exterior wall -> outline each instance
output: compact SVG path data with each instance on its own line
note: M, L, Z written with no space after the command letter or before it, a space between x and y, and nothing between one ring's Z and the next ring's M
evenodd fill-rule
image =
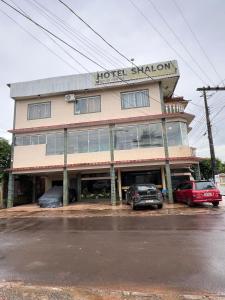
M14 148L14 161L13 168L21 168L43 166L47 166L64 165L64 160L63 155L46 155L46 145L32 145L30 146L18 146ZM124 161L131 160L150 159L165 158L164 149L163 147L154 147L150 148L140 148L125 150L114 150L114 157L115 161ZM108 162L110 161L110 151L101 151L103 152L80 153L68 154L67 160L67 164L93 163ZM191 149L187 146L177 146L175 147L170 147L169 150L170 157L191 157Z
M74 115L74 103L69 103L65 102L64 95L26 100L20 100L16 101L16 114L15 127L16 129L37 127L42 126L47 126L63 124L75 123L104 120L116 118L125 118L149 115L161 114L161 104L153 99L160 101L159 87L159 83L151 83L153 84L137 85L133 87L121 87L116 89L95 91L91 93L87 92L76 96L88 96L101 95L101 112L85 114ZM150 105L149 107L145 107L129 109L121 109L121 105L120 92L131 91L140 89L149 89ZM40 119L36 120L27 120L27 106L31 103L46 102L51 100L51 118Z
M62 165L64 161L63 156L64 155L46 155L46 146L44 145L31 145L29 146L18 146L14 147L14 155L13 168L28 167L45 166L58 165Z

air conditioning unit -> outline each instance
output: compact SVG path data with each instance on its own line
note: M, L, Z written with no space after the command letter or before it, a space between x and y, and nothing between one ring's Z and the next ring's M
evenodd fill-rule
M65 96L65 101L68 102L74 102L76 99L75 94L68 94L66 95Z

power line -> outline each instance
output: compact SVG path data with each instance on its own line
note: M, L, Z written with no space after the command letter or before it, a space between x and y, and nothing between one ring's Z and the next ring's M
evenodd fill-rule
M57 0L62 4L73 14L80 20L93 32L101 39L110 47L130 63L132 63L135 67L139 67L137 65L128 58L120 51L118 50L110 43L100 34L90 25L74 11L71 7L61 0ZM153 79L150 75L143 71L144 74L149 78L153 80Z
M211 79L201 66L193 56L184 43L176 33L167 21L166 19L161 13L158 9L156 5L154 4L152 0L147 0L152 6L154 9L158 14L163 21L171 32L172 32L175 37L179 42L182 46L184 50L188 53L189 56L194 62L205 76L209 81L213 83L213 81Z
M45 44L39 39L30 32L15 20L8 15L7 13L0 9L1 13L5 15L6 16L19 27L25 32L29 35L39 43L43 46L49 51L53 54L68 66L74 70L74 71L79 72L76 68L73 67L70 63L65 60L55 52L49 47Z
M80 51L70 44L52 32L48 29L43 26L37 22L33 20L33 19L17 9L10 4L8 3L4 0L0 0L2 2L21 15L25 18L27 19L38 27L40 28L51 35L52 36L78 53L85 58L101 68L108 72L109 72L107 69L100 64L89 57L85 54ZM118 76L116 74L115 77L129 85L129 83Z
M165 42L179 57L188 67L200 80L200 81L204 83L204 81L199 75L190 65L179 53L170 43L163 35L158 29L150 20L136 4L131 0L129 0L130 2L133 6L142 16L155 32L157 32L159 35Z
M204 48L201 44L195 33L192 29L187 19L183 13L182 10L178 4L176 0L172 0L174 4L180 13L184 21L192 34L194 38L201 50L208 62L218 77L219 79L223 81L222 77L220 75L217 71L208 55L207 54Z
M66 35L71 39L77 44L81 42L82 44L86 44L86 47L92 51L99 56L104 57L107 62L110 62L111 65L114 65L112 59L108 58L101 50L101 54L90 48L93 48L92 44L90 47L90 43L86 41L83 41L80 37L75 34L73 30L64 22L49 10L35 0L31 0L34 1L29 3L43 16L52 24L59 29L62 33ZM96 60L100 60L89 51L85 49L88 54L93 56ZM74 38L75 36L76 40Z

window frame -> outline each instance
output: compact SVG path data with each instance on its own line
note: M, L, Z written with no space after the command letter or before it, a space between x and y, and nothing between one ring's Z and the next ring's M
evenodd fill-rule
M140 90L134 90L130 91L120 92L120 98L121 110L132 109L144 107L150 107L150 102L149 89L142 89ZM147 106L143 106L127 107L129 108L123 107L122 102L123 102L122 99L122 95L125 94L140 92L144 92L142 91L147 91L148 95L148 104ZM136 99L135 100L136 102Z
M52 112L51 105L51 101L46 101L44 102L28 103L27 108L27 119L28 121L37 120L49 118L51 118ZM45 117L33 118L29 118L29 107L31 107L33 105L41 105L43 104L49 104L50 108L49 112L49 116Z
M101 95L94 95L90 96L87 96L77 97L74 102L74 115L81 115L86 114L97 113L101 112L102 107L101 106ZM100 110L98 111L90 112L78 113L76 111L76 101L84 99L88 100L87 101L87 109L89 109L88 104L90 98L96 98L94 97L99 97L99 101L100 103L99 108Z

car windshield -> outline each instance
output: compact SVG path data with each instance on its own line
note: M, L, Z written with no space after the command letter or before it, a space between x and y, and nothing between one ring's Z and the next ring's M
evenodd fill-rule
M201 190L214 189L215 187L214 183L213 183L209 181L204 181L206 182L196 182L195 185L195 189L197 190Z
M156 190L156 186L152 185L141 185L137 187L138 189L138 191L145 191L150 189L151 190Z

